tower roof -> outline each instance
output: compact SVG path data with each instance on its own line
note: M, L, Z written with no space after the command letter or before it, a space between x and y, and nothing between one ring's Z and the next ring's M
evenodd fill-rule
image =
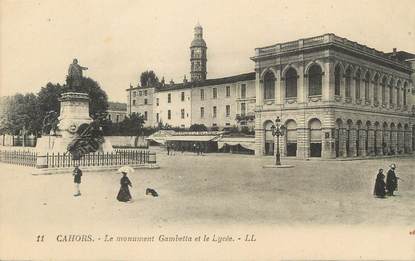
M206 43L203 38L203 30L202 26L198 22L194 28L194 38L192 42L190 47L206 47Z

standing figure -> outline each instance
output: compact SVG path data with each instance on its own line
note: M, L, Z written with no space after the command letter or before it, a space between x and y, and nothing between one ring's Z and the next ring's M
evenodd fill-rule
M387 191L387 195L392 196L394 196L394 191L397 190L398 184L398 178L395 173L396 165L391 163L389 171L387 172L386 185Z
M75 58L74 60L73 58L73 63L69 66L67 79L67 83L70 89L72 89L74 91L79 91L81 86L82 86L83 72L83 70L87 70L89 68L81 66L78 64L78 60Z
M383 173L383 169L379 169L379 171L376 178L374 190L374 195L379 198L385 198L386 192L385 186L386 188L385 180L385 176Z
M73 171L74 180L75 188L75 192L74 196L79 196L81 195L80 190L80 185L81 181L82 171L80 170L78 165L75 165L75 167Z
M166 147L167 151L167 155L170 155L170 147L168 143L167 143Z
M121 185L119 192L117 196L117 200L123 202L127 202L131 200L132 198L129 190L129 186L132 187L132 184L128 177L126 172L122 172L123 176L120 181L120 185Z

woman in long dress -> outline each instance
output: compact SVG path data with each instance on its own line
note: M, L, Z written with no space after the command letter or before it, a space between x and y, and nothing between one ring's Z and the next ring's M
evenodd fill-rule
M376 178L374 190L374 195L379 198L384 198L386 194L386 185L384 179L385 179L385 175L383 173L383 169L379 169L379 171Z
M121 185L119 192L116 199L122 202L127 202L131 200L132 198L129 190L129 186L132 187L132 184L128 177L126 172L122 172L123 176L120 181L120 185Z

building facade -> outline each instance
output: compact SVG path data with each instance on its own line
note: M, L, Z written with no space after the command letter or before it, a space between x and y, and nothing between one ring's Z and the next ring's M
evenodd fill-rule
M107 115L107 119L113 122L113 123L117 123L123 121L127 115L127 104L123 103L115 102L109 102L108 104Z
M283 155L301 158L317 157L328 158L403 154L412 152L414 147L415 126L414 109L414 55L404 52L384 53L337 36L333 34L324 35L256 49L256 56L251 58L255 62L256 80L255 138L257 155L271 155L275 153L275 139L272 135L271 127L277 117L281 118L287 131L281 140L280 150Z
M131 84L130 87L127 91L127 111L129 116L133 113L139 113L143 115L145 120L144 126L147 127L153 126L152 123L154 115L153 114L154 109L155 93L155 87L152 86L148 87L139 86L133 87Z

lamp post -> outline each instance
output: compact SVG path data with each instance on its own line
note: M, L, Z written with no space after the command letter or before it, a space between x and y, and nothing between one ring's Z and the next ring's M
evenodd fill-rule
M280 156L279 142L279 138L280 136L284 136L285 132L285 128L286 129L284 125L280 125L280 121L281 121L279 117L277 117L277 118L275 121L275 126L274 124L271 126L272 134L275 138L276 135L277 139L276 158L276 165L281 165Z

